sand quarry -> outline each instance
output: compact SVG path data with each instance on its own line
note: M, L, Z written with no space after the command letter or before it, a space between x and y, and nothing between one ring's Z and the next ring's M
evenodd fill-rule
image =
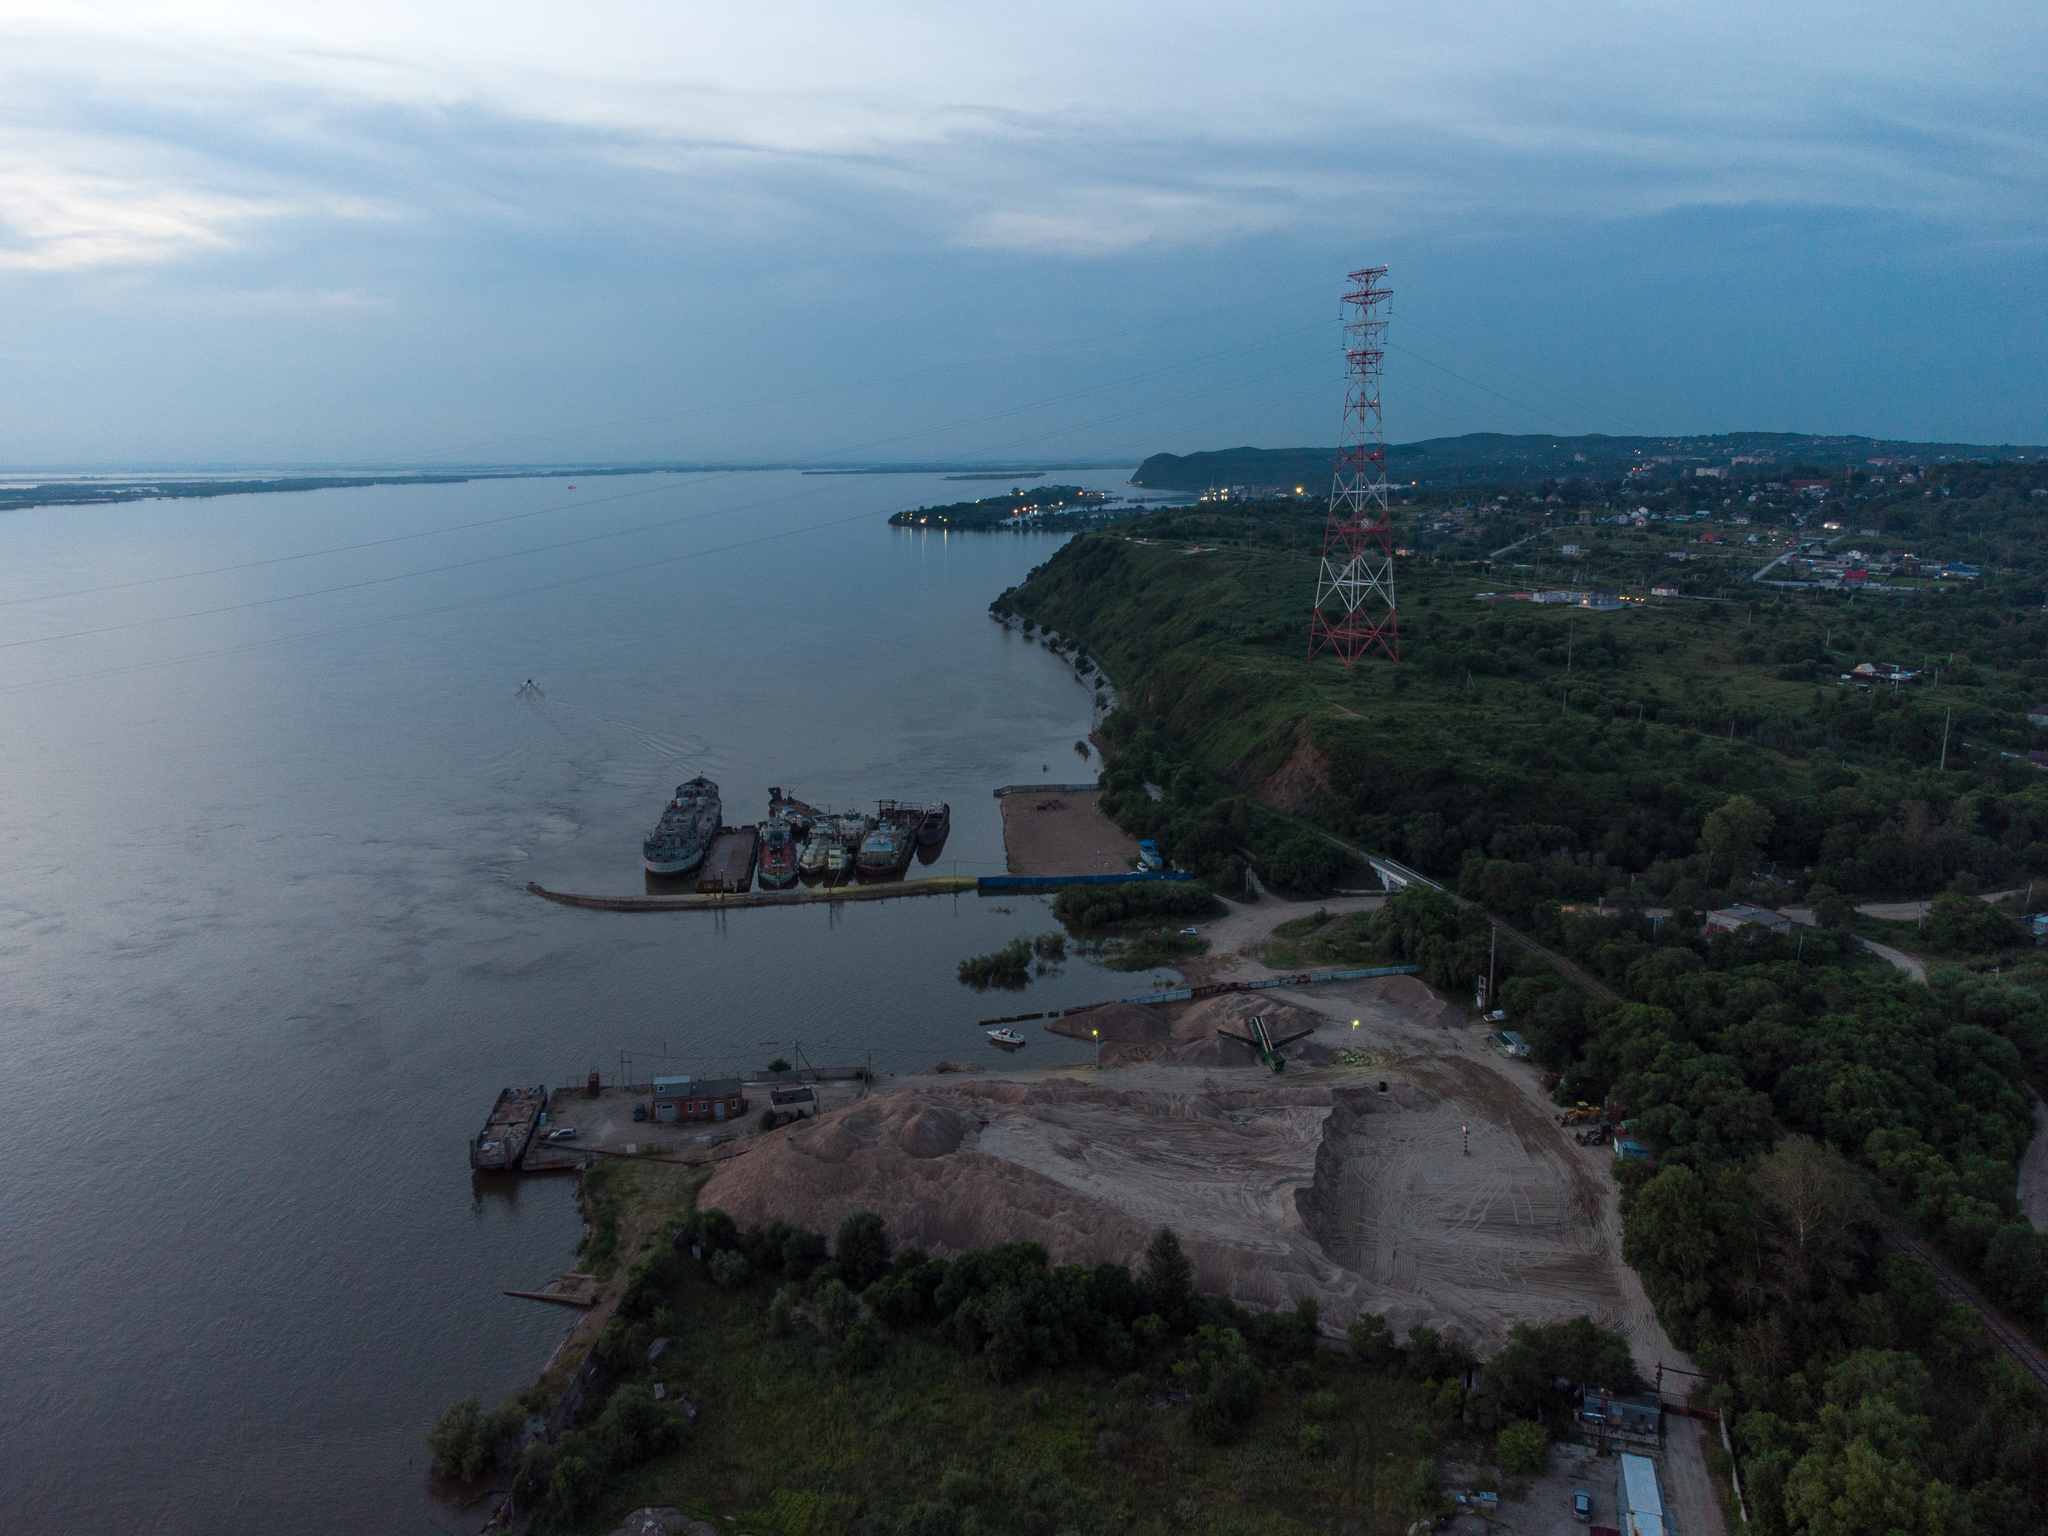
M1515 1324L1587 1315L1629 1337L1645 1367L1676 1358L1619 1253L1619 1222L1604 1149L1579 1149L1558 1126L1529 1066L1502 1059L1463 1010L1410 976L1249 993L1158 1007L1113 1006L1057 1021L1057 1029L1102 1042L1094 1069L945 1069L885 1081L857 1104L775 1134L716 1173L699 1198L745 1224L779 1218L829 1232L857 1209L881 1213L895 1243L915 1243L938 1255L1021 1238L1044 1243L1055 1263L1117 1261L1136 1266L1157 1227L1173 1226L1193 1259L1199 1284L1261 1309L1315 1297L1332 1332L1362 1311L1384 1314L1397 1330L1431 1325L1491 1350ZM1238 1030L1252 1013L1265 1014L1275 1036L1314 1031L1285 1050L1289 1067L1277 1075L1217 1029Z

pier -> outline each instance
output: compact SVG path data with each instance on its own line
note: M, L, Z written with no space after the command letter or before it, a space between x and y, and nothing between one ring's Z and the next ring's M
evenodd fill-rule
M937 877L859 885L675 896L607 896L551 891L532 881L525 886L528 893L559 904L593 910L623 912L664 912L883 900L901 897L945 895L976 891L978 882L973 877Z

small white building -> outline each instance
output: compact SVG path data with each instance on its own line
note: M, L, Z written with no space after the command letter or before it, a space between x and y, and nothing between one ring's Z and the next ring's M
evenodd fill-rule
M1646 1457L1625 1453L1618 1458L1620 1463L1617 1484L1617 1515L1623 1536L1668 1536L1655 1462Z

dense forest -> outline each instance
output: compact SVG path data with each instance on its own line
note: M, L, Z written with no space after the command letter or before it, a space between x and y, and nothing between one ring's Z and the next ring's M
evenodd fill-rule
M1884 594L1753 583L1766 554L1724 556L1711 593L1602 611L1499 601L1504 577L1546 559L1627 589L1632 556L1603 551L1575 514L1648 507L1641 487L1571 485L1485 495L1484 532L1401 564L1402 666L1308 657L1305 624L1321 510L1283 503L1164 512L1118 535L1075 539L994 610L1097 662L1125 706L1106 723L1105 808L1226 894L1242 894L1244 869L1307 894L1363 877L1341 843L1408 862L1472 904L1414 886L1364 926L1345 956L1414 962L1433 985L1466 995L1489 962L1488 912L1522 925L1620 994L1603 1004L1529 952L1504 949L1497 994L1563 1101L1602 1103L1651 1156L1622 1164L1626 1251L1674 1338L1700 1361L1731 1424L1759 1528L1801 1534L2048 1530L2048 1422L2038 1393L1900 1241L1908 1233L1941 1249L2026 1329L2048 1338L2048 1242L2018 1212L2015 1167L2033 1132L2032 1088L2048 1080L2048 972L2012 918L2048 903L2048 786L2025 753L2048 745L2026 714L2048 690L2048 559L2037 465L1966 466L1897 485L1838 475L1823 498L1775 497L1765 485L1657 492L1663 514L1793 530L1842 521L1981 568L1965 582L1903 582ZM1923 986L1863 950L1859 900L1935 896L1911 943L1932 962ZM1814 924L1782 936L1754 926L1709 937L1700 913L1736 901L1810 906ZM1407 543L1460 508L1397 506L1396 536ZM1905 659L1917 677L1871 687L1853 666Z
M1516 435L1480 433L1386 445L1388 476L1400 486L1443 487L1471 482L1508 484L1575 475L1595 481L1635 471L1673 479L1703 465L1781 466L1810 465L1816 473L1841 472L1874 459L1904 459L1931 464L2004 460L2040 461L2048 450L2025 445L1999 447L1770 432L1748 432L1681 437ZM1212 487L1266 485L1301 490L1320 501L1329 494L1337 449L1312 447L1277 449L1243 447L1184 455L1154 454L1132 476L1133 485L1198 493Z

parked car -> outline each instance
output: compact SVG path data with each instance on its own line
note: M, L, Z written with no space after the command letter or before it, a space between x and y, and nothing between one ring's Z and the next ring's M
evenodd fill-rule
M1179 932L1183 935L1196 935L1197 929L1191 926L1182 928Z
M1573 1498L1573 1505L1575 1518L1582 1523L1590 1523L1591 1517L1591 1502L1590 1497L1585 1491L1575 1491Z
M577 1130L572 1127L563 1127L547 1132L547 1139L551 1141L565 1141L574 1140L577 1136Z
M633 1107L632 1118L634 1122L643 1122L647 1120L647 1105L637 1104Z

